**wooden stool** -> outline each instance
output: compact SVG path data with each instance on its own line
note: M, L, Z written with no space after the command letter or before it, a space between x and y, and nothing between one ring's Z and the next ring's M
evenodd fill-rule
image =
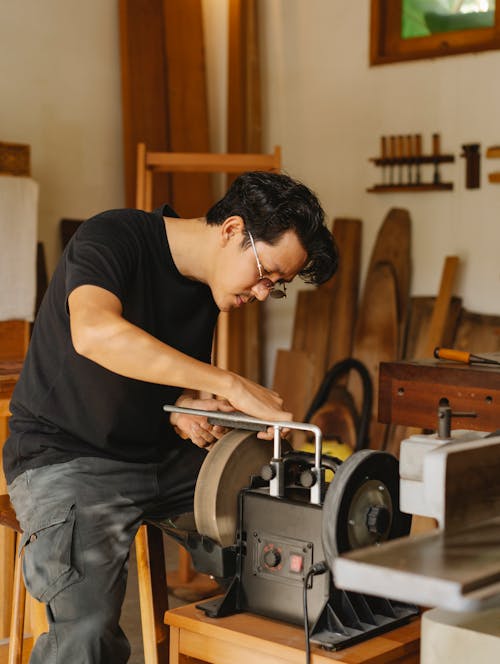
M169 654L168 630L163 619L165 611L168 610L168 599L162 531L155 527L142 525L136 537L138 577L144 649L145 664L168 664ZM22 664L23 657L26 592L22 574L22 557L16 554L15 558L8 654L7 664ZM17 552L22 531L9 497L7 494L0 496L0 525L14 530L17 534L15 546Z
M26 591L22 577L22 561L20 556L16 555L14 567L14 577L11 610L11 617L9 641L8 654L8 664L21 664L22 660ZM21 529L12 506L8 495L0 495L0 525L7 527L13 530L17 533L16 540L16 551L18 545L21 533Z

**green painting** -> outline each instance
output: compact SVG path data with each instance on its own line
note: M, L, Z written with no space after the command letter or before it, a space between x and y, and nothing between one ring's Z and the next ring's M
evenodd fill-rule
M461 30L494 27L495 23L495 10L496 0L402 0L401 35L403 39L410 39L418 37L425 37L433 34Z

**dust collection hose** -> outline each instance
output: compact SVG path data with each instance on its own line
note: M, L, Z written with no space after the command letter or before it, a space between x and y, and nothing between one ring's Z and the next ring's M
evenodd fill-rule
M371 377L365 365L360 361L354 358L347 358L334 365L327 371L319 388L304 418L304 422L309 422L314 414L326 401L333 385L338 378L353 369L357 371L362 381L363 392L362 407L356 434L356 441L355 452L369 447L369 429L373 398L373 389Z

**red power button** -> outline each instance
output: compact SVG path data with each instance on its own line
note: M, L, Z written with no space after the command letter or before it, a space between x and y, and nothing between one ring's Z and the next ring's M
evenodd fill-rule
M297 573L301 573L303 569L303 556L296 554L291 554L289 560L289 567L291 572Z

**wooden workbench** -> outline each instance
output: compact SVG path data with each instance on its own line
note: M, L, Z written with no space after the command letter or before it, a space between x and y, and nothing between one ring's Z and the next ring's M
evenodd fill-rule
M475 417L460 417L452 418L452 429L467 429L479 431L494 431L500 428L500 365L469 365L437 360L423 360L380 363L379 418L381 422L433 430L437 429L437 412L439 401L442 397L448 398L452 411L475 413ZM500 361L500 353L492 353L488 355Z
M170 664L198 664L202 663L224 664L305 664L304 632L300 627L248 613L242 613L216 619L207 617L203 611L191 604L165 612L165 621L170 627ZM311 664L384 664L390 662L401 664L419 664L420 619L415 619L410 623L351 647L332 653L313 645L311 649Z

